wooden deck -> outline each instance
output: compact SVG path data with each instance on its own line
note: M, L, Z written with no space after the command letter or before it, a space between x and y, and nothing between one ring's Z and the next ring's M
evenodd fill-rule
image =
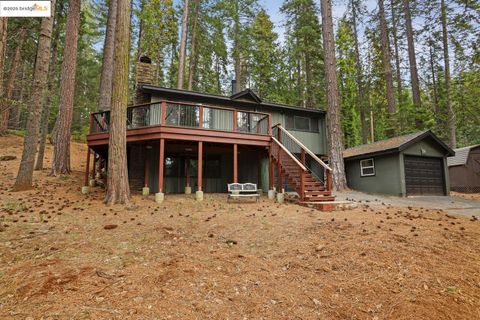
M231 144L237 144L268 147L271 139L271 114L203 105L192 105L179 102L161 101L127 108L127 142L149 141L162 139ZM109 122L110 116L109 111L91 113L90 133L87 137L87 144L91 147L108 145L109 135Z

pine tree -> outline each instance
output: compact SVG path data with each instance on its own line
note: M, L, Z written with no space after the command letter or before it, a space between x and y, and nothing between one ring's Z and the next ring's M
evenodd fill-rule
M332 18L331 0L321 0L321 8L323 36L325 67L326 80L327 86L326 90L327 94L327 137L329 149L329 163L333 171L332 183L333 181L333 189L338 191L346 188L346 179L342 153L344 147L343 145L341 121L341 108L337 82L336 64L333 25Z
M56 123L56 127L54 143L54 150L52 168L50 175L55 176L61 174L69 174L71 170L70 165L70 146L75 88L75 80L77 61L77 56L78 40L80 24L80 10L81 0L70 0L66 28L66 34L60 85L60 101L58 117Z
M115 34L115 40L116 46L114 56L114 65L111 114L111 120L109 140L108 159L107 190L105 199L105 203L109 205L117 203L128 204L130 196L129 182L128 178L126 140L126 114L125 110L128 100L128 75L130 36L130 0L117 0L117 12Z
M32 87L31 100L27 121L22 157L16 180L13 189L17 191L32 188L34 163L37 146L39 120L41 109L44 91L46 85L49 66L50 51L55 1L51 0L51 5L52 17L42 18L37 49L36 61Z
M251 57L249 65L251 79L253 83L253 87L260 96L265 99L271 101L277 98L276 72L278 69L279 53L277 49L279 45L277 42L278 36L273 30L274 26L267 13L262 9L256 16L251 27L252 42Z
M99 96L98 109L101 110L109 110L111 105L112 87L113 61L115 42L114 44L115 36L115 31L117 7L117 0L109 0L107 23L106 28L103 51L102 69L101 72Z

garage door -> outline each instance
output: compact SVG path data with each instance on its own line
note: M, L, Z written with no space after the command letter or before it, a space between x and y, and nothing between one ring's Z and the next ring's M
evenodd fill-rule
M445 195L445 189L442 158L419 157L415 156L405 156L404 160L405 164L405 173L406 189L407 195Z

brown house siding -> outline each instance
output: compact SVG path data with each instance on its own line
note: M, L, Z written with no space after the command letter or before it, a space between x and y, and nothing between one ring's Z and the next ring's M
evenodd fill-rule
M459 192L474 193L480 192L480 146L471 149L468 157L466 165L461 165L449 167L450 178L451 184L451 190Z

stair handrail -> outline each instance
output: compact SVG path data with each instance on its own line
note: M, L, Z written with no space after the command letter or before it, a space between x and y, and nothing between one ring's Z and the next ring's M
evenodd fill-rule
M307 171L307 169L292 153L282 144L274 137L272 135L272 140L279 146L280 146L283 151L286 152L289 157L294 160L297 165L304 171Z
M304 145L287 130L284 128L283 128L281 124L277 124L277 127L290 137L295 142L303 149L304 149L306 153L307 153L324 168L327 170L332 171L332 169L323 161L319 158L310 150ZM276 138L271 137L274 139Z

